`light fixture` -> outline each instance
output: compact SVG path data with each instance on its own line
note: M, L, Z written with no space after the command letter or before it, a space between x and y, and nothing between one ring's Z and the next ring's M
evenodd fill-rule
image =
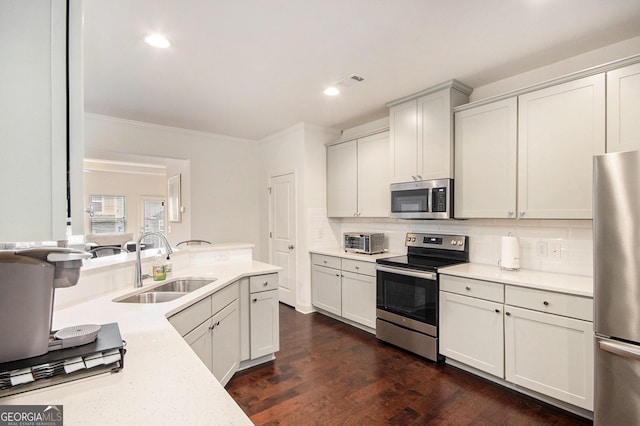
M355 74L349 76L340 80L333 86L331 86L324 90L324 94L328 96L337 96L340 92L340 88L345 89L350 87L356 84L364 81L364 78Z
M167 48L170 46L170 42L163 36L159 34L153 34L146 37L145 38L145 42L154 47L159 48Z
M325 89L323 93L328 96L335 96L339 94L340 92L338 88L332 86Z

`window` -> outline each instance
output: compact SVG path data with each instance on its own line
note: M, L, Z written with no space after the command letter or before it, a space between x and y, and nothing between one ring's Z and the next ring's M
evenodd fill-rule
M126 196L95 195L90 195L90 203L93 209L94 215L90 217L91 234L118 233L124 233L126 230Z

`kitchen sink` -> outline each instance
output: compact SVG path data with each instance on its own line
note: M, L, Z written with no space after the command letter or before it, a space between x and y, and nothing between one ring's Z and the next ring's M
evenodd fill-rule
M141 304L160 303L171 301L183 296L191 292L199 289L217 280L217 278L201 279L175 279L148 289L147 291L129 296L119 299L115 299L114 302L123 303L137 303Z
M116 302L123 303L135 303L144 304L159 303L171 301L183 296L187 294L186 292L158 292L150 290L146 292L132 295L120 300L115 300Z
M148 291L157 292L179 292L186 293L194 291L203 287L215 281L216 277L211 279L177 279L152 288Z

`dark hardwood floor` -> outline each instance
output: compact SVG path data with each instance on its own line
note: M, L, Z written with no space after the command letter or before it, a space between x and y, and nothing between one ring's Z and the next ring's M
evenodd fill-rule
M237 373L227 386L228 391L256 425L414 425L437 424L462 425L540 425L544 424L571 425L593 424L592 422L447 365L434 363L377 340L373 335L318 313L304 315L285 305L280 304L280 348L275 361Z

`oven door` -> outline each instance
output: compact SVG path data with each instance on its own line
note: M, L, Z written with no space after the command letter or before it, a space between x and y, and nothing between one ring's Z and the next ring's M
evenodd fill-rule
M432 330L429 334L437 337L438 313L438 301L439 291L436 273L396 268L383 265L377 265L377 310L382 311L382 317L385 313L391 313L393 317L397 316L428 325L428 329Z

